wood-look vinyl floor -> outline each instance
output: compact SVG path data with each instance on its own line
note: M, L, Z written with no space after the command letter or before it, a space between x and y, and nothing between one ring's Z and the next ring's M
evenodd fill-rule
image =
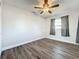
M79 59L79 46L78 45L70 44L66 43L53 40L44 38L45 39L38 40L34 42L29 43L15 48L9 49L5 51L2 52L1 59Z

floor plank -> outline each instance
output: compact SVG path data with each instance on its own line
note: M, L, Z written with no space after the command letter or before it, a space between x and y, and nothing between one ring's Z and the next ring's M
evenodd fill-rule
M9 49L5 51L2 52L1 59L79 59L79 46L77 45L66 43L62 42L49 39L44 38L44 39L39 40L26 44L15 48Z

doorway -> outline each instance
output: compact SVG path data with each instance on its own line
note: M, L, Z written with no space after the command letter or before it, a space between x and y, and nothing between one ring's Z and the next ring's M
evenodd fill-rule
M78 21L77 33L76 43L79 43L79 18Z

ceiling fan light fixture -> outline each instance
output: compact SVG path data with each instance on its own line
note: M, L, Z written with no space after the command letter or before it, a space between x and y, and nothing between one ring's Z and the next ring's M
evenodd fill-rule
M44 13L45 12L48 12L49 8L47 7L43 8Z
M38 6L39 7L34 7L34 8L42 10L41 11L40 15L41 14L44 12L52 13L51 9L59 6L59 4L53 5L48 3L48 0L44 0L44 1L43 5L42 3L40 7ZM50 7L50 5L51 5L51 6Z

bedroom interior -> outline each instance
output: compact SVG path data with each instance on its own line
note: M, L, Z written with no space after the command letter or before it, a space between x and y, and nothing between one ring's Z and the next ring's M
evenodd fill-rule
M0 2L0 34L0 59L79 59L79 6L79 0L3 0L1 1Z

